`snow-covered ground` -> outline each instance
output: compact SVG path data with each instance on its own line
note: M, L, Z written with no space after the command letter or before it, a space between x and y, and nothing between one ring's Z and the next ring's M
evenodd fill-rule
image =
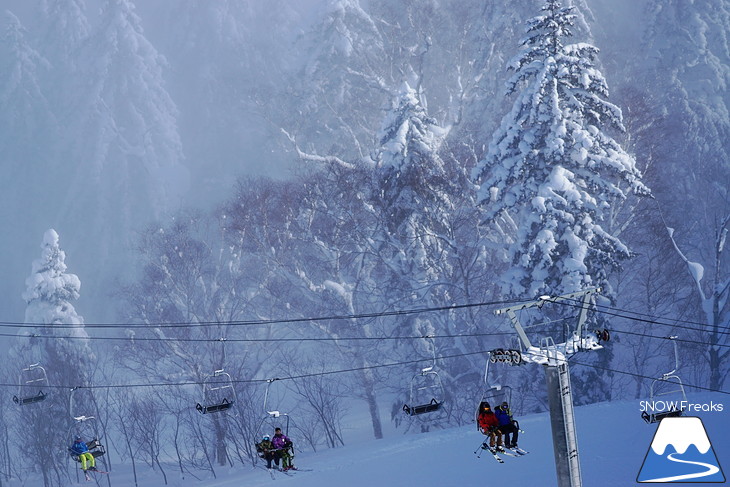
M405 487L502 485L511 487L554 486L556 481L549 416L545 413L519 418L523 430L520 445L531 453L521 459L504 456L505 464L498 464L486 451L479 459L474 452L484 437L472 426L404 436L393 433L384 439L362 441L337 449L298 453L294 463L302 469L290 476L276 471L273 481L277 485L294 485L301 487L343 486L348 487L396 486ZM587 487L607 487L635 485L637 476L658 425L647 425L640 417L640 404L639 400L604 403L576 408L583 483ZM712 393L689 396L690 402L696 404L723 404L722 411L695 413L702 419L721 467L730 468L730 396ZM168 472L168 485L176 487L248 487L272 485L272 479L265 469L245 467L218 471L216 479L180 479L171 468ZM112 471L112 485L135 486L129 467L121 466ZM137 483L139 487L157 487L163 485L161 476L145 468ZM75 485L91 485L84 482Z

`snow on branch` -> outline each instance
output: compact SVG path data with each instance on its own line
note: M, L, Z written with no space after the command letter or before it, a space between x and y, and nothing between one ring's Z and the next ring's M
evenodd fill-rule
M336 164L348 169L355 169L356 165L343 160L335 156L322 156L315 154L306 153L301 150L296 142L295 137L282 128L281 131L292 143L300 159L313 162L328 164Z
M707 298L702 287L701 282L704 276L704 267L699 263L690 261L680 249L674 237L674 229L670 227L666 226L670 240L681 259L687 264L688 270L696 284L699 293L702 300L705 301Z

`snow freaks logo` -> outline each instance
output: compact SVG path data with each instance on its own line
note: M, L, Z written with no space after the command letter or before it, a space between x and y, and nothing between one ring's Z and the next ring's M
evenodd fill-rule
M725 478L711 444L701 419L697 417L667 417L661 420L647 453L637 479L639 483L700 482L713 482L720 483L725 482Z
M691 403L685 400L679 401L674 401L656 400L654 401L640 401L640 409L642 412L659 413L673 411L681 411L689 413L696 412L722 412L724 408L722 403L716 403L712 402L708 403Z

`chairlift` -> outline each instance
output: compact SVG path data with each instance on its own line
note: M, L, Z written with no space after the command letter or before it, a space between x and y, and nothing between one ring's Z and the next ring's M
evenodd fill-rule
M67 443L64 447L70 452L70 458L75 462L81 463L80 457L69 449L74 442L76 437L80 437L86 444L89 451L95 458L102 457L107 453L102 441L104 437L104 433L97 421L98 413L96 401L93 394L93 390L89 387L75 387L70 391L69 402L69 412L71 417L72 423L68 430L67 437ZM102 458L103 470L108 470L108 467Z
M687 404L687 399L685 389L682 380L677 374L679 366L678 346L676 340L677 336L670 336L666 338L672 342L674 349L675 362L674 369L653 380L650 387L650 404L653 406L657 397L672 395L672 396L681 395L681 401L679 407L676 406L676 401L670 402L671 406L668 410L650 413L646 411L642 411L641 416L647 424L651 424L659 422L666 417L678 417L683 415L684 411L683 404Z
M419 415L436 411L440 409L444 402L445 392L442 381L438 373L431 366L423 369L411 379L409 397L409 401L403 407L403 411L407 414L411 416Z
M203 403L197 403L195 407L202 414L224 412L230 409L236 401L236 397L231 376L222 369L218 369L211 375L206 376L203 382L203 394L204 396Z
M257 453L260 458L266 458L260 443L265 432L269 437L272 437L276 429L280 428L285 436L289 437L290 423L290 415L281 411L281 404L277 404L275 408L271 408L269 403L270 397L270 392L272 384L280 379L276 378L266 379L267 385L264 396L263 407L264 415L256 427L254 439L253 443ZM283 449L288 452L290 462L294 458L293 448L285 448ZM265 427L268 431L263 431Z
M66 447L70 455L70 457L74 462L81 463L80 455L71 450L71 446L75 441L76 438L81 438L87 446L89 453L91 453L95 459L98 459L106 454L106 450L101 440L104 436L100 434L95 416L80 416L73 418L74 422L69 429L67 437L67 443Z
M414 375L410 382L409 399L402 409L408 416L415 416L438 411L444 403L445 394L445 390L440 376L435 369L436 361L435 343L432 336L426 336L431 339L432 362L429 367L422 368L420 372Z
M284 435L289 436L290 416L286 413L280 411L280 407L269 409L269 395L272 384L279 379L277 378L267 379L267 385L264 397L263 407L264 415L257 425L255 431L254 444L258 452L260 442L264 433L264 428L269 427L266 433L271 436L276 428L281 428Z
M37 363L28 366L27 368L22 369L19 375L19 387L18 394L12 398L15 403L20 406L24 406L34 404L38 404L44 401L49 394L43 390L48 390L49 384L47 374L43 367Z

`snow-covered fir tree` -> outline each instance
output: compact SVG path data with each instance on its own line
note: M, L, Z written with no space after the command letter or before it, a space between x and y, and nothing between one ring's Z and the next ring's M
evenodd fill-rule
M60 248L58 232L50 228L43 236L41 257L33 262L31 275L26 280L27 289L22 295L27 304L25 322L31 324L60 324L83 325L83 318L77 314L75 309L71 302L79 298L81 282L75 274L66 273L65 252Z
M183 153L177 127L177 108L165 88L163 76L164 59L144 36L140 18L136 15L133 4L128 0L108 0L102 10L99 27L89 39L80 55L85 56L84 71L87 81L80 101L82 128L91 136L78 143L76 156L82 156L93 182L101 182L100 209L108 211L111 204L123 225L134 225L139 217L150 215L158 217L179 204L181 195L187 188L187 172L182 163ZM122 201L108 198L109 193L127 197Z
M93 233L97 238L81 240L74 251L85 255L79 269L94 284L87 294L93 306L109 293L113 274L123 275L128 268L120 263L129 254L134 232L180 205L188 184L188 173L183 163L183 152L177 126L177 109L165 87L163 72L165 61L146 38L133 4L128 0L107 0L93 32L75 53L76 61L69 66L78 66L81 74L79 85L61 102L63 106L74 106L73 115L63 129L64 146L58 156L68 188L61 199L54 206L57 221L74 233L83 231ZM94 315L111 321L109 306L93 309Z
M42 473L45 487L63 485L62 471L67 459L57 454L59 446L70 442L66 436L72 415L69 392L72 388L88 386L94 358L84 326L84 319L75 309L72 302L79 298L81 284L77 275L66 272L65 253L60 247L58 233L50 228L44 234L39 258L33 261L31 274L26 280L26 290L22 296L26 303L25 325L10 353L13 362L21 369L32 364L39 364L46 370L49 389L42 391L49 395L37 406L21 406L22 419L14 432L17 436L17 440L33 451L37 461L30 467ZM76 408L88 415L95 415L96 408L92 400L86 399L90 402ZM92 398L90 393L84 397Z
M540 15L529 20L522 50L508 67L515 72L507 83L508 93L517 95L511 111L504 117L489 146L487 154L472 173L481 185L478 202L485 207L488 222L501 218L514 218L518 229L510 248L511 269L505 277L503 291L510 296L534 296L544 293L557 294L578 291L590 286L606 286L609 273L631 254L626 245L601 226L607 211L613 201L627 196L628 192L649 194L634 161L604 129L609 128L623 130L620 108L605 100L608 94L606 81L594 62L599 49L586 43L567 44L575 18L572 7L564 7L556 0L547 0Z
M48 58L53 59L53 64L59 67L78 60L73 54L90 33L90 27L85 11L86 10L84 0L42 0L40 7L40 12L42 19L41 43L45 54Z
M54 340L43 340L31 339L30 346L22 345L23 354L29 363L36 362L52 364L54 380L73 386L86 386L86 369L93 357L82 316L78 314L72 302L79 298L81 283L77 275L66 272L65 253L60 247L58 233L50 228L44 234L41 246L41 256L32 262L32 273L26 280L26 290L22 296L26 303L25 325L38 327L32 334L42 336L53 336ZM76 364L69 367L70 363Z
M307 49L303 68L298 75L301 84L296 87L301 105L298 110L302 114L295 120L300 126L295 128L298 136L322 152L350 159L363 158L369 155L368 148L375 136L377 110L389 102L387 89L388 57L384 50L384 43L375 21L361 5L359 0L328 0L321 21L305 34L300 42Z
M0 282L0 308L6 310L7 316L22 316L22 303L18 298L16 285L26 274L27 258L19 259L14 252L19 248L28 248L36 244L38 228L34 222L46 221L46 201L53 201L57 180L52 176L51 152L58 134L55 113L45 90L52 66L32 43L34 37L11 11L1 11L0 16L0 193L2 200L0 207L0 226L3 230L5 248L3 252L5 259L1 266L7 277Z
M379 136L379 147L375 177L376 202L382 206L382 210L387 218L387 227L393 237L405 239L422 248L429 246L428 241L436 238L432 230L442 219L451 206L450 194L454 186L438 153L439 147L445 133L427 113L418 98L418 93L404 82L384 120Z
M50 63L31 45L28 33L16 16L8 10L0 17L0 94L0 170L3 176L0 180L0 191L7 197L0 210L0 220L5 228L18 226L18 213L28 210L28 205L22 201L23 193L15 195L17 187L26 187L46 184L47 160L46 147L54 140L55 118L43 88L44 81L50 72Z
M75 92L80 85L82 75L79 65L85 61L77 55L79 50L90 34L90 27L85 12L85 5L83 0L43 0L40 5L41 29L37 36L39 40L38 48L50 63L49 75L44 81L44 86L57 117L63 121L75 117L76 101L68 95ZM55 159L54 163L58 165L60 161Z

